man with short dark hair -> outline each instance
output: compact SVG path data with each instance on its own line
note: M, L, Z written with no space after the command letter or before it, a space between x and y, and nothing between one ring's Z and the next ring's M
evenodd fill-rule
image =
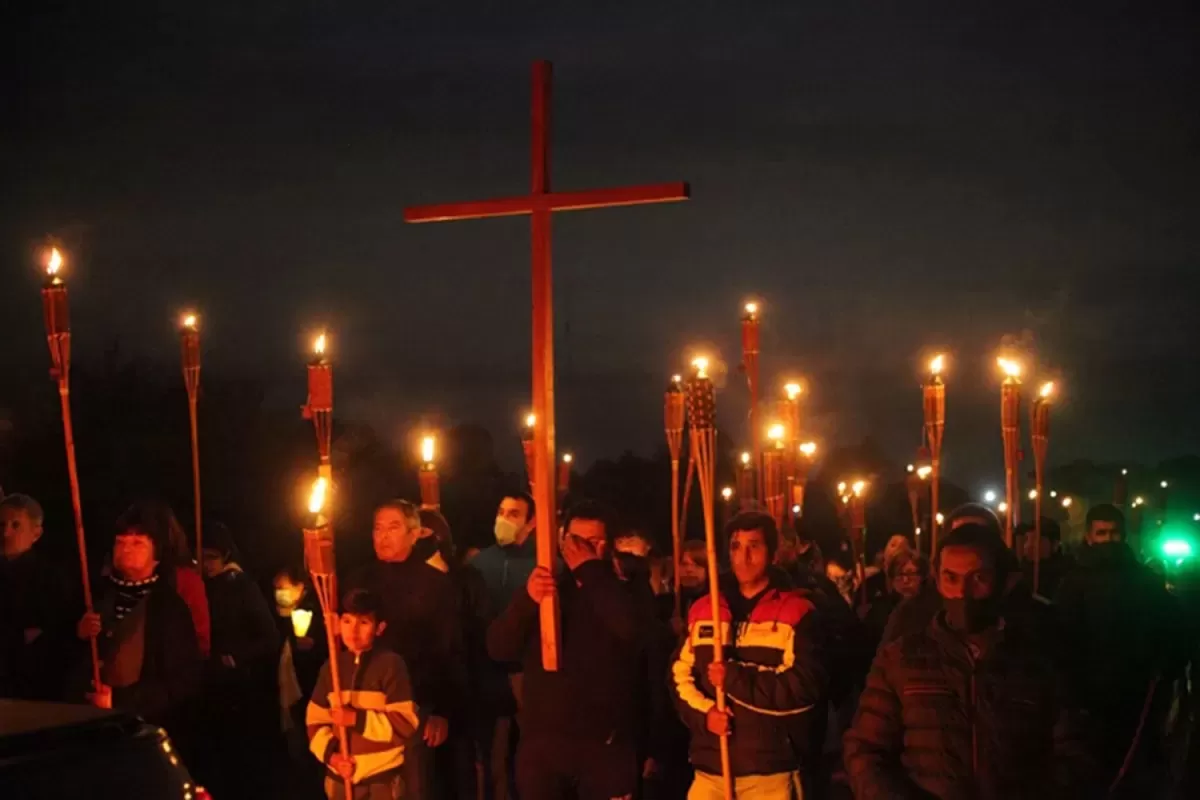
M735 794L741 800L770 800L800 796L802 773L816 766L813 742L824 732L815 730L812 721L826 718L818 712L826 701L827 674L820 655L816 615L811 602L781 583L782 571L771 571L779 541L772 516L751 511L738 514L726 526L732 575L722 582L718 628L713 628L714 614L709 594L698 599L689 610L687 639L681 644L672 667L673 693L682 718L691 732L691 760L696 770L689 800L716 800L724 796L719 737L728 735ZM718 687L726 693L726 709L719 712L714 701ZM723 661L714 661L715 644L718 634L724 647Z
M0 697L31 699L58 699L64 675L64 647L70 647L74 591L64 571L34 547L44 531L42 506L31 496L11 493L0 500Z
M1088 797L1089 765L1063 691L1063 677L1040 630L1005 618L1001 594L1012 565L1003 542L994 530L970 522L951 531L940 544L936 565L936 582L943 608L925 629L882 646L876 657L853 724L844 739L845 761L854 795L860 800L918 797L961 798Z
M1035 555L1040 550L1040 561L1037 565L1038 579L1037 594L1046 598L1053 598L1066 575L1076 567L1075 560L1063 551L1061 545L1061 530L1057 522L1049 517L1043 517L1041 521L1041 537L1038 541L1033 523L1023 524L1019 530L1019 541L1023 548L1022 572L1027 583L1032 588L1035 568Z
M517 755L517 784L521 800L556 800L567 797L595 800L632 797L638 778L637 745L640 724L637 698L644 682L643 631L632 593L620 582L612 565L612 543L618 530L614 514L602 505L586 501L567 513L560 550L565 569L557 577L544 567L534 568L525 592L516 594L508 607L488 629L488 652L497 662L522 662L525 675L523 705L519 714L521 737ZM558 671L548 672L542 668L539 603L556 594L559 598L561 619Z
M1096 751L1109 781L1115 781L1120 774L1123 789L1136 792L1140 786L1151 792L1156 788L1144 783L1163 771L1162 723L1170 701L1170 683L1179 675L1187 657L1188 631L1179 607L1155 575L1139 563L1124 541L1124 516L1114 505L1102 504L1090 508L1086 520L1085 547L1080 551L1078 567L1064 578L1055 598L1066 652L1082 702L1095 719Z

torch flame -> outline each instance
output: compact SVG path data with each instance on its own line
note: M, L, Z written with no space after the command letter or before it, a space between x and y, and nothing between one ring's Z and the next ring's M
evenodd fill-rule
M817 450L817 446L815 442L808 441L799 446L799 452L808 458L812 458Z
M678 374L672 375L671 381L673 384L678 385L682 383L682 375Z
M421 455L423 463L432 464L435 458L435 436L426 436L422 439L421 450Z
M773 423L768 427L767 434L767 438L773 441L778 442L784 438L786 431L785 426L780 423Z
M1040 389L1039 394L1042 399L1048 399L1054 391L1056 385L1052 382L1045 382Z
M573 455L570 453L564 453L562 459L564 463L569 464L573 463Z
M1000 367L1009 378L1015 379L1020 377L1022 369L1021 364L1017 361L1001 357L996 360Z
M532 413L527 414L525 418L525 426L531 429L535 427L537 419L536 414Z
M794 401L802 392L802 386L796 382L790 382L784 387L788 400Z
M198 317L193 313L188 312L181 318L181 326L186 329L193 331L197 329L198 323Z
M945 359L943 354L937 354L931 361L929 366L931 374L936 376L941 374L944 368Z
M839 495L845 495L847 486L846 482L843 481L838 483L837 488Z
M325 332L321 332L314 340L313 349L314 354L318 356L323 356L326 351L327 337Z
M708 377L707 372L710 363L708 358L704 356L698 356L692 360L692 365L695 369L697 374L697 378L703 379Z
M751 459L751 454L748 452L742 452L740 459L742 464L747 467L750 465Z
M46 272L49 277L53 279L57 279L62 268L64 260L62 255L57 247L52 247L46 261Z
M755 318L759 310L759 303L752 301L745 304L744 309L747 316L751 319Z
M866 489L866 485L865 481L859 480L853 483L852 489L854 496L861 497Z
M323 511L326 501L328 482L326 478L322 477L318 477L314 482L311 491L308 506L309 512L313 514L319 514Z
M731 487L726 486L722 488L721 493L722 498L727 502L732 498L734 492Z
M922 466L917 469L917 474L920 479L924 480L928 478L932 471L932 466Z

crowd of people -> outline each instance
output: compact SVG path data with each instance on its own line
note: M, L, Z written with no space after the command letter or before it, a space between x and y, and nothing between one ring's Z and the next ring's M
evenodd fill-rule
M726 524L715 564L701 542L684 542L675 598L672 558L656 552L647 533L624 525L610 507L589 501L570 505L560 522L558 567L537 567L534 500L517 491L500 499L491 547L460 552L445 518L401 499L382 503L374 514L374 560L342 576L338 617L324 620L302 568L281 569L268 596L242 568L230 530L209 525L200 565L192 561L183 529L162 503L137 504L120 517L88 614L63 570L40 553L43 509L28 495L0 499L0 696L77 702L130 711L166 728L195 775L217 797L344 797L348 780L354 798L501 800L723 799L727 775L740 800L803 798L1056 798L1189 796L1190 666L1199 643L1190 613L1124 541L1123 515L1110 504L1092 507L1077 559L1064 554L1056 526L1045 520L1041 539L1025 535L1020 556L1006 546L993 511L969 504L948 515L936 553L919 553L905 536L892 537L870 568L840 550L825 555L811 538L757 510L742 510ZM542 631L548 604L558 607L557 670L544 669ZM89 641L96 639L100 658L100 684L93 681ZM333 692L330 661L337 663L341 694ZM334 627L335 652L329 652L326 624ZM713 569L720 592L708 593Z

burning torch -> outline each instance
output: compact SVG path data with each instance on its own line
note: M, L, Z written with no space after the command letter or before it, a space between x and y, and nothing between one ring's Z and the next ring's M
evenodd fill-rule
M935 554L940 524L939 519L940 465L945 423L945 394L946 388L941 376L945 363L945 355L939 354L932 359L929 365L929 376L923 387L924 424L927 444L930 456L930 503L931 529L930 552Z
M197 409L200 380L200 337L198 327L198 316L194 313L188 312L183 315L180 325L182 368L187 393L190 428L194 501L194 519L196 542L196 558L198 564L203 563L202 554L202 513L200 469L198 439L198 418Z
M792 488L791 503L795 517L800 517L803 513L804 496L809 472L817 451L817 446L815 442L810 441L800 444L797 449L798 453L797 461L799 465L794 483Z
M715 388L707 374L708 360L702 356L694 360L695 373L686 386L688 414L692 449L696 461L698 483L700 487L704 520L709 582L709 593L712 615L714 662L724 662L722 624L720 612L721 602L718 573L714 510L715 456ZM733 779L731 770L728 735L722 735L719 741L725 800L733 799ZM723 687L717 686L715 700L717 710L724 713L726 709L726 697Z
M685 423L685 400L681 375L674 375L664 394L664 428L667 441L671 465L671 521L672 529L674 602L673 615L678 624L682 625L681 586L680 568L682 552L682 541L679 502L679 465L682 447L683 430Z
M308 509L312 520L303 530L305 565L310 574L325 621L332 692L330 703L333 708L340 708L342 704L341 679L339 667L339 649L335 632L338 628L336 570L333 535L326 507L331 484L325 477L318 477L313 483ZM351 756L345 726L336 725L335 729L341 753L347 757ZM343 779L346 797L352 797L353 789L351 777Z
M849 519L850 539L855 566L859 576L860 603L865 607L867 602L867 595L865 561L865 533L866 529L864 496L867 488L866 482L862 480L856 480L850 486L850 492L847 496Z
M440 510L440 481L436 461L436 437L432 435L425 435L421 441L421 463L418 474L422 509Z
M312 421L316 437L319 458L318 475L325 479L327 485L332 486L331 450L333 398L333 383L332 366L326 357L327 345L327 334L323 332L314 338L312 358L307 365L308 391L308 400L302 411L303 417Z
M763 471L764 501L768 512L775 520L777 529L782 527L785 510L784 505L785 500L783 474L783 465L785 426L774 422L768 428L767 433L768 445L762 456Z
M785 495L789 518L792 522L799 515L791 510L797 505L794 499L800 453L798 451L801 421L800 416L800 397L802 393L802 385L797 382L788 382L784 388L786 398L784 402L786 437L786 444L784 452L784 464L786 487Z
M997 360L1006 377L1002 383L1001 392L1001 418L1006 480L1005 499L1008 509L1005 519L1005 537L1007 546L1011 549L1014 545L1014 534L1016 525L1019 521L1019 484L1018 463L1020 459L1019 440L1020 388L1021 365L1017 361L1002 357Z
M1034 514L1034 565L1033 588L1034 593L1038 593L1040 574L1040 548L1042 528L1042 501L1044 485L1044 472L1048 446L1050 401L1055 388L1054 382L1046 382L1042 386L1032 405L1031 423L1031 435L1035 466ZM1010 503L1011 515L1016 513L1015 506Z
M71 415L69 378L71 361L71 338L67 287L62 276L64 260L60 251L54 246L47 255L45 268L47 280L41 291L42 295L45 329L52 363L51 376L58 383L68 473L74 517L78 553L80 561L83 598L87 613L94 613L90 581L85 534L84 530ZM94 636L89 639L90 645L93 689L98 692L101 685L97 640Z

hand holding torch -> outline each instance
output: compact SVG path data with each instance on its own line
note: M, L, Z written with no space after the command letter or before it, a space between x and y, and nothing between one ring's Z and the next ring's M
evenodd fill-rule
M182 317L180 326L182 367L187 395L190 427L193 481L194 507L194 521L196 541L196 564L203 564L202 547L202 513L200 467L198 441L198 418L197 407L200 382L200 342L197 317L195 313L188 312Z
M44 322L51 359L51 376L58 384L67 465L81 573L82 591L86 612L94 613L90 583L86 541L83 522L70 401L71 337L67 288L61 275L64 262L61 252L55 247L47 254L46 267L47 280L42 289ZM97 692L101 686L100 665L97 642L94 636L89 638L93 688Z
M692 449L695 456L697 476L701 492L704 520L709 582L709 596L712 613L714 662L724 663L724 632L720 614L721 602L719 584L714 511L715 467L715 388L707 374L708 360L702 357L694 360L695 373L687 385L687 407ZM730 763L728 734L719 738L724 795L727 800L733 799L733 780ZM716 710L726 713L726 697L723 686L716 686Z
M342 708L342 698L338 640L335 632L338 628L336 572L333 533L326 511L327 499L331 485L325 477L318 477L313 485L309 501L310 523L303 531L305 565L311 577L325 621L332 692L330 702L331 708ZM351 756L346 728L340 725L334 725L341 753L347 757ZM351 778L343 778L345 797L353 797L353 788Z
M682 552L682 541L679 502L679 466L685 417L685 409L682 376L674 375L664 394L664 428L669 451L671 474L671 512L673 567L673 585L674 597L673 616L677 624L676 630L682 630L681 580L680 567Z

